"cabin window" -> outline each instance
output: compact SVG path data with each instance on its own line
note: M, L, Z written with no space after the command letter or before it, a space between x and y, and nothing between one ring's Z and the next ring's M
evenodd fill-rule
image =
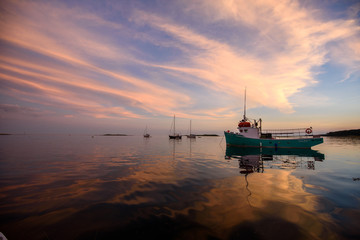
M244 132L248 132L248 129L245 129Z
M240 128L240 132L243 132L242 128L241 130Z

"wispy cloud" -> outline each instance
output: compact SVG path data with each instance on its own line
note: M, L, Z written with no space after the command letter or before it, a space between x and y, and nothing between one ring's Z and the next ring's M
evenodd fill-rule
M106 42L107 38L101 38L87 28L76 24L75 20L83 19L82 15L75 14L72 9L70 15L66 9L56 9L62 17L55 13L53 9L42 6L38 9L35 3L23 3L27 6L15 6L17 7L28 8L28 14L37 18L24 19L21 15L8 22L2 22L1 26L5 34L1 34L1 39L13 47L22 48L37 54L36 63L24 61L13 56L2 57L1 69L7 72L2 74L2 81L14 82L18 85L9 87L13 90L19 85L26 85L28 89L20 95L26 95L30 98L40 99L38 103L48 104L53 103L55 108L61 106L82 112L88 112L93 108L93 115L97 117L133 117L140 118L141 114L134 113L130 108L137 109L153 114L171 115L174 109L189 101L189 97L174 90L150 83L152 82L108 68L97 61L114 61L122 65L127 58L131 61L131 57L123 51L113 43ZM111 97L119 97L119 103L110 106L106 96ZM104 21L99 21L111 29L116 28L117 24L110 24ZM90 18L87 14L85 20L99 22L97 17ZM42 17L37 16L40 9L49 14ZM103 99L93 97L97 92L104 95ZM42 58L50 58L50 63L45 62ZM41 91L41 95L34 94L34 91ZM91 59L91 54L97 57ZM12 90L6 93L11 94Z
M40 117L50 113L34 108L21 106L14 104L0 104L0 117L9 116L9 115L14 116L14 115L19 116L23 116Z
M188 50L184 52L189 60L187 64L175 63L168 65L157 65L162 68L194 75L197 83L225 94L230 94L235 97L241 95L245 86L248 86L251 101L255 104L279 109L286 112L292 111L292 105L289 101L289 97L297 93L301 89L316 83L316 73L313 69L322 65L328 61L341 61L336 57L329 59L329 54L334 53L328 45L335 42L351 48L352 44L348 40L359 35L359 28L354 20L339 20L329 21L318 19L313 16L314 11L302 7L295 1L225 1L194 1L189 8L195 14L199 14L210 22L231 21L240 28L236 33L241 34L243 24L251 30L255 41L251 48L243 48L238 45L231 45L224 41L216 40L216 36L212 38L202 35L188 27L174 23L171 19L165 18L143 11L135 11L135 19L142 24L147 24L164 32L174 38L174 47L181 45L181 50L189 45ZM348 58L347 66L358 63L359 53Z
M176 102L169 100L162 103L163 97L179 96L183 97L177 93L172 93L162 88L132 77L122 75L102 69L97 69L96 73L100 73L116 81L124 81L136 86L126 90L119 88L113 88L102 82L94 79L90 79L72 72L65 72L16 59L7 58L2 65L0 62L0 68L9 72L19 74L23 77L15 77L10 74L0 74L3 80L17 85L8 85L9 90L16 89L16 94L21 93L22 97L27 96L38 103L42 103L48 105L53 103L55 107L66 108L80 112L89 112L92 108L94 116L99 117L106 117L106 111L110 114L108 117L134 117L139 118L142 116L126 111L126 107L121 107L111 106L109 99L114 98L128 106L135 107L146 110L150 112L162 112L166 114L170 114L170 109L176 106ZM22 92L19 85L27 87ZM103 98L97 96L103 94ZM11 90L6 93L11 94Z
M112 9L106 9L105 14L87 7L79 7L59 2L6 1L2 4L0 25L1 33L0 80L3 86L1 94L10 98L67 111L66 116L78 114L100 118L146 118L150 116L169 116L176 112L179 117L216 119L220 117L231 118L239 110L244 88L247 87L250 107L263 106L278 109L284 112L293 112L298 103L292 103L301 89L316 84L317 68L328 62L345 65L344 81L359 73L360 50L358 38L360 30L358 24L353 19L327 19L318 11L294 1L235 1L231 0L215 1L193 1L177 2L176 7L183 17L177 18L155 9L128 8L125 16L121 3L111 2ZM353 6L352 14L358 10Z

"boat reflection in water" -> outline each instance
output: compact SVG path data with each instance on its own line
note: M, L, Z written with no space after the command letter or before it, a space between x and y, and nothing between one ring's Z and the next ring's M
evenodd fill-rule
M315 150L309 149L275 148L244 148L228 146L227 145L225 157L227 159L238 159L239 163L240 173L243 174L247 174L255 172L264 172L264 165L270 168L305 168L315 170L315 161L324 161L325 155Z

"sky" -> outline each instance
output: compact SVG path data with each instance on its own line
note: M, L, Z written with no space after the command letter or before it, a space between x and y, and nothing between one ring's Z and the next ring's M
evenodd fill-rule
M225 130L234 130L244 111L244 91L246 87L246 116L255 119L262 118L264 129L308 127L312 125L315 133L360 128L360 2L355 0L294 1L290 0L188 0L54 1L35 1L1 0L0 5L0 133L75 133L92 134L113 133L142 134L146 126L150 133L168 134L175 114L177 130L184 134L188 133L191 119L194 133L220 133Z

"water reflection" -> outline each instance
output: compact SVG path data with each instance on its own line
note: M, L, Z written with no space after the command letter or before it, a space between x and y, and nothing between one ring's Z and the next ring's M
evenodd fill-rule
M315 170L315 161L323 161L325 158L324 154L314 150L310 149L284 149L262 148L243 148L237 147L227 146L225 155L225 159L238 159L239 163L240 173L243 174L247 174L255 172L264 172L264 164L271 168L275 167L282 168L304 168Z
M337 228L330 216L326 213L318 211L319 207L319 197L307 191L303 178L296 176L295 172L305 170L315 170L316 162L322 162L325 158L324 154L314 150L308 149L269 149L228 147L225 152L225 159L231 162L237 160L240 176L244 183L239 185L243 190L243 198L246 197L246 202L251 210L252 214L256 213L257 217L246 219L247 227L256 228L264 239L287 239L295 237L297 239L335 239L339 237L335 232L329 231L330 228ZM276 224L278 229L287 236L283 238L277 235L273 228ZM235 227L243 230L244 222ZM262 229L256 225L261 224ZM259 235L250 237L259 237Z
M359 182L349 178L351 186L347 186L352 196L341 197L349 205L341 209L331 198L340 194L330 188L337 185L327 179L321 182L320 170L328 170L321 166L330 162L333 155L324 157L322 153L312 150L287 149L223 148L219 145L220 138L207 138L175 140L168 140L168 136L145 139L141 137L86 138L82 137L49 138L29 139L17 139L11 144L12 138L8 138L0 144L0 203L0 230L10 239L147 239L151 237L161 239L338 239L345 231L357 236L356 226L359 213L353 210L358 204L358 200L352 195ZM348 219L345 230L334 220L342 210L341 218ZM320 179L314 182L314 176ZM223 160L225 154L228 161ZM342 189L346 186L341 182Z

